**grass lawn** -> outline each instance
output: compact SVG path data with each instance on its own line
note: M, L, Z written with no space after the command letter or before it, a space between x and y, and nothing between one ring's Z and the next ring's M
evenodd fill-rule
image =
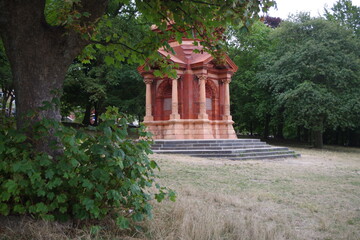
M164 185L171 187L178 193L177 203L163 203L155 205L155 220L146 224L148 232L145 236L152 239L326 239L360 239L360 149L335 147L327 147L322 150L299 148L291 148L300 153L302 157L282 160L232 161L221 159L211 159L195 158L177 155L153 155L152 158L157 160L161 168L159 181Z
M180 155L152 155L151 158L156 160L161 167L158 182L175 190L178 196L175 203L168 201L160 203L154 202L154 218L141 223L142 231L123 232L116 229L111 221L105 222L106 230L96 233L69 225L30 220L22 220L0 219L0 239L116 239L191 240L241 239L252 240L311 239L339 239L360 240L360 148L328 147L322 150L291 147L303 156L299 158L272 160L242 161L234 161L219 159L194 158Z

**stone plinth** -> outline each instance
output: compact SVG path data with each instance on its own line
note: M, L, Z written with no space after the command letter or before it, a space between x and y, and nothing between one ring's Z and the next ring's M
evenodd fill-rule
M156 139L237 139L236 135L232 125L233 125L233 121L225 121L217 120L213 121L204 119L181 119L177 120L153 121L144 121L144 123L147 127L150 132L154 134L153 138Z

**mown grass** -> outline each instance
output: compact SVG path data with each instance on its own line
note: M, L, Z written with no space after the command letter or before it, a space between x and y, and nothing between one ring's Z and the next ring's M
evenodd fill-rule
M158 161L161 168L158 181L162 184L176 190L178 197L176 203L170 202L154 203L154 218L141 223L139 230L125 232L116 230L113 223L104 221L102 230L98 232L89 229L43 222L26 221L12 225L0 220L0 239L161 239L201 240L220 239L267 239L271 240L286 239L343 239L356 240L360 239L360 149L336 147L328 147L323 150L292 148L302 154L301 158L255 161L234 161L219 159L192 158L187 156L155 155L150 157Z

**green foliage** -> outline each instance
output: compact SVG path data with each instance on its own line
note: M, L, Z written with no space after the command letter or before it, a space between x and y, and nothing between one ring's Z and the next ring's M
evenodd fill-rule
M243 32L235 29L231 32L230 55L239 68L238 72L233 76L231 86L231 98L233 117L239 130L244 133L254 133L261 134L265 137L272 135L279 138L286 137L302 137L307 140L314 131L345 131L354 132L359 126L360 107L359 103L360 81L360 42L348 26L343 26L336 21L331 21L320 18L314 20L307 13L301 13L285 21L282 21L279 27L274 29L269 28L260 22L253 24L249 32Z
M340 116L350 110L346 115L351 116L351 109L344 100L351 98L356 98L359 87L360 78L359 77L360 68L359 61L360 43L352 36L351 32L336 24L322 19L316 19L297 22L284 22L281 27L275 30L272 36L277 43L275 48L263 56L265 69L258 76L261 80L262 84L269 86L273 95L277 96L279 105L287 104L286 101L294 101L289 95L301 96L303 91L303 97L306 96L316 102L309 101L300 103L298 100L297 104L304 108L308 107L312 109L303 120L310 129L316 127L316 121L310 120L319 118L323 115L322 119L326 120L327 124L333 127L342 126L351 126L352 124L344 118L342 122ZM294 119L301 117L297 108L287 108L287 112L292 115ZM311 95L307 90L312 90ZM329 111L321 110L320 109L329 109ZM316 106L315 105L320 103L324 103Z
M360 77L360 43L351 31L335 22L328 21L320 18L311 20L307 15L301 14L290 21L284 22L270 34L270 38L275 45L262 55L262 70L257 75L259 84L269 89L274 103L273 109L280 109L282 115L295 129L301 127L315 131L323 131L327 128L353 128L358 126L358 121L355 120L354 115L359 116L358 103L354 104L354 100L358 99Z
M360 6L353 5L352 1L350 0L338 0L333 6L329 11L329 9L325 9L325 18L331 21L336 21L343 25L344 26L349 28L352 29L357 36L360 37Z
M64 94L61 99L62 101L62 114L66 115L75 110L80 106L84 109L89 105L96 106L96 111L101 114L107 106L115 106L119 108L121 112L133 115L138 117L142 117L144 113L145 86L141 77L138 73L135 66L126 64L108 65L104 63L104 53L96 53L96 59L87 64L81 63L75 63L70 66L64 84Z
M247 33L240 30L232 29L231 34L237 40L230 43L229 50L229 54L230 56L239 68L236 74L233 76L231 84L231 106L233 118L239 131L243 133L261 133L264 120L267 114L271 113L271 97L267 90L257 83L256 74L260 69L261 60L260 55L264 52L268 51L272 44L269 38L269 35L272 30L271 28L266 26L263 22L258 21L253 24Z
M161 47L170 52L172 51L168 41L173 39L179 42L185 37L199 40L198 44L202 45L204 49L220 60L222 56L224 43L222 34L224 29L229 25L240 26L244 29L248 28L258 16L261 10L265 12L275 4L273 0L258 1L254 0L240 1L222 1L218 0L209 2L185 1L122 1L115 0L109 1L106 13L95 27L84 33L84 24L80 23L86 18L81 11L77 11L81 5L80 0L63 2L55 0L47 2L46 15L49 23L64 26L69 29L80 33L100 50L108 53L105 57L104 62L111 65L121 64L125 62L129 64L142 65L146 62L148 66L156 66L160 68L159 74L165 74L175 77L173 66L155 51ZM83 61L89 63L89 59L94 57L91 45L83 53ZM157 25L157 31L153 31L151 27Z
M119 114L117 108L108 108L107 112L102 116L102 123L96 128L92 127L84 130L77 130L63 126L56 122L44 119L33 127L35 133L30 140L23 132L10 128L2 127L0 131L0 215L19 214L30 214L36 217L53 220L61 220L76 219L80 220L95 219L101 219L109 215L115 219L120 227L125 228L129 227L129 219L140 221L147 216L151 216L151 206L148 201L154 196L159 201L168 195L166 189L156 184L157 191L154 195L148 189L154 185L154 170L159 168L156 162L149 160L147 155L151 153L149 135L142 126L138 129L128 129L126 116ZM62 145L49 143L53 147L57 149L62 153L54 157L44 153L33 151L32 142L39 140L47 135L50 131L54 131L54 136L59 139ZM138 133L141 139L135 141L127 138L130 130ZM174 193L170 192L169 197L174 201Z

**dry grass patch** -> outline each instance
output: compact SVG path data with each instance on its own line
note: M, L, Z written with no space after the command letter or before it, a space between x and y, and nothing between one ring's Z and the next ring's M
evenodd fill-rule
M162 184L174 188L178 193L178 201L174 204L170 203L155 205L155 220L147 223L148 234L141 236L151 239L355 239L360 239L360 149L332 147L320 150L297 148L293 149L302 154L302 158L280 160L254 161L232 161L221 159L213 159L195 158L177 155L152 155L158 161L162 169L159 180Z
M52 222L41 220L35 220L29 217L16 217L18 216L4 217L0 216L0 240L66 240L70 239L75 240L84 240L99 239L108 240L112 239L133 240L139 239L133 237L137 232L120 230L115 224L113 220L109 218L97 223L94 222L90 223L82 223L81 226L70 222L64 223Z

